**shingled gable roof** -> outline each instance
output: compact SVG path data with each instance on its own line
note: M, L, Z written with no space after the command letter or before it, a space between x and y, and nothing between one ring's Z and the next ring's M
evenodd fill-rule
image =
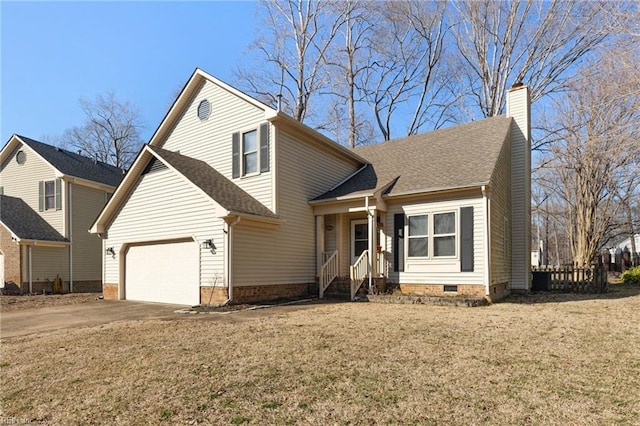
M113 166L76 153L59 148L19 135L15 135L21 141L32 149L52 165L52 166L65 175L74 177L115 187L119 184L124 175L124 170L118 168Z
M421 192L428 192L485 185L489 183L501 150L508 136L512 119L505 116L498 116L474 122L355 149L355 153L369 161L370 165L360 170L349 179L336 188L323 194L311 202L321 202L343 197L355 196L359 193L372 193L380 191L385 195L390 196Z
M0 222L11 232L18 238L22 240L28 240L47 241L69 243L66 239L21 199L4 195L0 195Z
M265 206L205 162L154 146L147 146L157 155L220 205L231 213L255 216L271 219L279 218Z

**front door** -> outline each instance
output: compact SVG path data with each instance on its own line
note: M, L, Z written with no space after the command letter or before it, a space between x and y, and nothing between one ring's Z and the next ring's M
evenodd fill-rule
M351 264L354 264L355 262L362 253L364 251L368 249L368 223L366 219L361 220L353 220L351 223Z

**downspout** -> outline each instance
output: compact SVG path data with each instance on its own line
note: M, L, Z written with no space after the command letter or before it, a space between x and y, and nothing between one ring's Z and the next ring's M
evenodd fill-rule
M368 225L368 266L368 284L369 292L371 293L373 286L373 281L372 277L373 271L373 266L372 262L373 258L373 240L372 217L369 210L369 198L367 195L365 198L365 207L367 215Z
M225 248L227 253L227 275L228 297L220 306L224 306L231 302L233 298L232 272L233 258L233 227L240 222L241 218L239 215L231 224L225 222L225 234L227 239L227 243Z
M485 185L481 187L483 199L483 221L485 225L484 240L484 244L485 248L484 253L484 270L485 292L485 296L490 296L490 244L490 231L489 202L488 191Z
M69 248L69 269L70 293L73 293L73 224L72 211L73 213L72 204L72 185L70 182L68 185L68 200L69 234L69 239L70 243Z
M31 294L33 293L32 276L32 245L28 245L28 265L29 285L29 293Z

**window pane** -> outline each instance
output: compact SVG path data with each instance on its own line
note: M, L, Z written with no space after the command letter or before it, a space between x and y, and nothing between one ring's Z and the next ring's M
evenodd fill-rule
M354 238L357 240L366 240L368 237L368 228L367 224L358 224L354 225Z
M55 209L55 182L53 181L49 181L45 182L45 209L47 210L51 209Z
M243 134L243 152L246 153L257 151L257 131L252 131Z
M445 237L434 237L434 256L455 256L455 236L449 236Z
M423 215L419 216L411 216L408 218L409 226L409 236L422 236L428 234L428 215Z
M410 257L428 257L428 238L424 237L425 238L412 238L408 240L408 245L409 245L408 249Z
M449 212L451 213L434 214L434 234L446 234L455 233L455 212Z
M244 157L244 173L247 174L253 173L257 172L257 161L258 159L257 152L252 152L254 153L245 154Z
M354 253L355 257L357 257L361 255L363 251L367 250L367 242L366 240L364 241L354 241Z

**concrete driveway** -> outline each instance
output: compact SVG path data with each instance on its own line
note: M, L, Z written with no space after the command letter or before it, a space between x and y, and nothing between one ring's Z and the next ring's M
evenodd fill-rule
M196 315L174 313L178 310L187 306L143 302L108 300L99 300L86 303L17 310L0 313L0 339L48 332L62 329L100 325L120 321L149 320L153 319L168 320L186 320L227 321L231 322L248 320L269 315L280 314L301 309L308 309L315 305L327 303L323 301L317 301L309 303L269 307L271 308L235 312L223 315L217 314Z
M123 320L164 319L175 318L179 315L173 312L183 307L179 305L173 305L127 301L100 300L79 304L63 305L2 312L0 318L0 335L2 339L68 328L98 325Z

